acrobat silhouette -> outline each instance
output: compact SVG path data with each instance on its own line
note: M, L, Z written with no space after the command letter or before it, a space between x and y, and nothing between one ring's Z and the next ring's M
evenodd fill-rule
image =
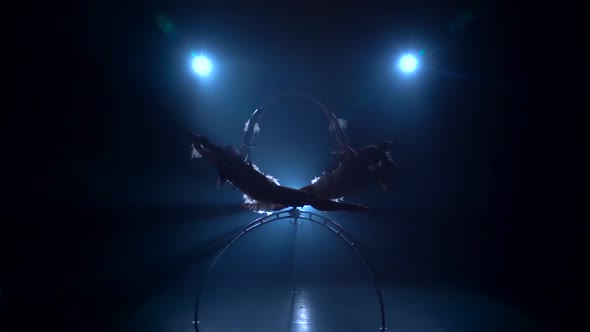
M308 205L320 211L331 211L342 210L354 212L367 211L368 207L358 204L343 203L315 196L309 192L279 185L277 180L260 172L256 167L240 158L239 151L231 145L222 146L211 143L207 137L190 132L190 136L193 148L193 155L197 157L202 156L211 162L218 174L219 185L229 182L246 195L246 201L242 207L256 211L276 211L291 207L302 207Z

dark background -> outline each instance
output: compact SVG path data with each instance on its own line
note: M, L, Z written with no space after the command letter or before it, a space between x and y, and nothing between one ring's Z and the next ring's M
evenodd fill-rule
M215 171L204 161L191 161L185 131L192 128L220 143L240 143L242 126L253 110L269 97L287 89L308 91L349 122L348 138L356 148L387 137L401 140L392 155L402 165L386 194L372 188L346 199L371 206L369 216L331 215L359 237L379 276L386 282L454 285L477 288L545 325L562 330L588 327L587 244L587 52L581 5L470 1L441 4L351 6L287 2L283 5L238 7L151 1L63 5L32 5L10 14L9 31L16 46L5 49L9 103L2 137L5 193L1 233L3 321L23 331L50 330L102 330L133 311L175 273L190 265L202 264L230 232L257 215L239 211L240 194L231 190L215 191ZM292 97L276 104L263 119L254 158L264 172L277 176L283 185L302 186L333 162L328 152L335 148L324 118L313 103ZM424 50L421 70L409 78L393 70L397 55L406 50ZM215 67L210 78L200 81L190 70L191 51L207 50ZM260 271L280 269L262 261ZM335 272L329 278L346 278Z

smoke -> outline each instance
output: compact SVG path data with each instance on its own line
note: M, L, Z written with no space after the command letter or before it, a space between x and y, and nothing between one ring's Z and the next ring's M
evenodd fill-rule
M256 133L260 132L260 128L258 123L255 123L254 126L254 133ZM246 124L245 122L244 132L248 131L248 127L249 127L250 120L247 120Z

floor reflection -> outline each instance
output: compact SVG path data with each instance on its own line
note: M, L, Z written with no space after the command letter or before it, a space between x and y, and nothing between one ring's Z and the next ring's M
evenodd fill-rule
M303 291L299 291L293 294L294 298L294 312L293 323L291 331L294 332L312 332L310 328L312 323L311 316L311 309L309 305L309 301L307 292Z

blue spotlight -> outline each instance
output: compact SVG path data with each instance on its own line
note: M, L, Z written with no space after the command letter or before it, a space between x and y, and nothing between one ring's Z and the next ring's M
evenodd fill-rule
M192 61L192 67L195 72L200 76L208 76L212 70L212 65L209 59L202 55L198 55L200 56L195 56Z
M399 67L403 72L408 73L414 72L417 69L418 65L418 60L414 55L406 54L401 57L399 61Z

